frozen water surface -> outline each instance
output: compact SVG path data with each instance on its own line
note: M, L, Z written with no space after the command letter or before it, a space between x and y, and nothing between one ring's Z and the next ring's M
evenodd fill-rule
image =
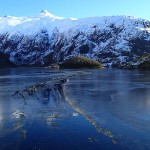
M77 70L49 70L42 68L16 68L14 69L1 69L0 72L0 150L33 150L48 150L53 149L58 150L62 149L67 150L80 150L119 149L150 149L150 145L149 141L150 137L150 71L134 71L110 69L94 70L84 70L85 73L78 72ZM59 80L68 78L66 83L61 80Z

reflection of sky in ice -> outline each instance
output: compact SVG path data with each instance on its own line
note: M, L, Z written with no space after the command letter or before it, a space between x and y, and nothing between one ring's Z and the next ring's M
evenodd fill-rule
M121 142L124 141L129 144L136 146L140 143L142 143L140 147L144 145L148 145L150 136L150 83L149 72L132 71L124 70L117 70L113 71L109 70L103 70L101 71L97 71L96 73L85 76L81 76L73 79L69 81L68 89L69 97L81 108L83 112L85 112L101 126L101 127L112 131L113 135L118 139L120 137ZM142 137L145 140L141 140ZM132 141L136 141L135 143Z

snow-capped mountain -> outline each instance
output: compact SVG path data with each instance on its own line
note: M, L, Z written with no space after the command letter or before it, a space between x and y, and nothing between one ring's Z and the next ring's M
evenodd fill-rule
M6 56L13 64L18 65L47 65L56 62L56 63L61 62L70 57L75 56L82 55L99 61L107 65L111 65L120 64L126 62L133 62L145 52L150 53L150 21L142 19L138 19L130 16L120 16L98 17L86 18L80 19L68 18L68 19L61 17L55 16L44 9L39 15L35 15L30 17L20 17L8 16L0 17L0 50L1 56ZM0 65L1 63L1 58L0 59Z

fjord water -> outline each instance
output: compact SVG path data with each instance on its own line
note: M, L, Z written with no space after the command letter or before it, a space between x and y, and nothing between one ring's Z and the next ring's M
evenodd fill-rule
M45 150L53 149L58 150L62 149L69 150L81 150L118 149L150 149L150 145L149 141L150 137L150 72L148 71L105 69L99 70L85 70L86 73L73 76L69 80L64 87L62 96L56 88L52 94L47 94L47 89L41 91L37 91L36 95L33 95L26 98L17 98L12 96L16 91L25 89L25 87L39 83L44 83L54 78L62 76L65 77L66 75L78 72L74 70L47 70L43 68L15 68L13 69L1 69L0 72L0 150L14 150L18 149L23 150L34 150L38 149Z

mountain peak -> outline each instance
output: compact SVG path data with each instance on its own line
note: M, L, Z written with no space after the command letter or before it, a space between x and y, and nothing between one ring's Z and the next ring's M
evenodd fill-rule
M55 19L65 19L63 17L59 17L54 15L48 11L46 10L42 10L40 14L42 17L49 17Z
M53 17L56 17L54 15L46 10L42 10L41 13L41 15Z

